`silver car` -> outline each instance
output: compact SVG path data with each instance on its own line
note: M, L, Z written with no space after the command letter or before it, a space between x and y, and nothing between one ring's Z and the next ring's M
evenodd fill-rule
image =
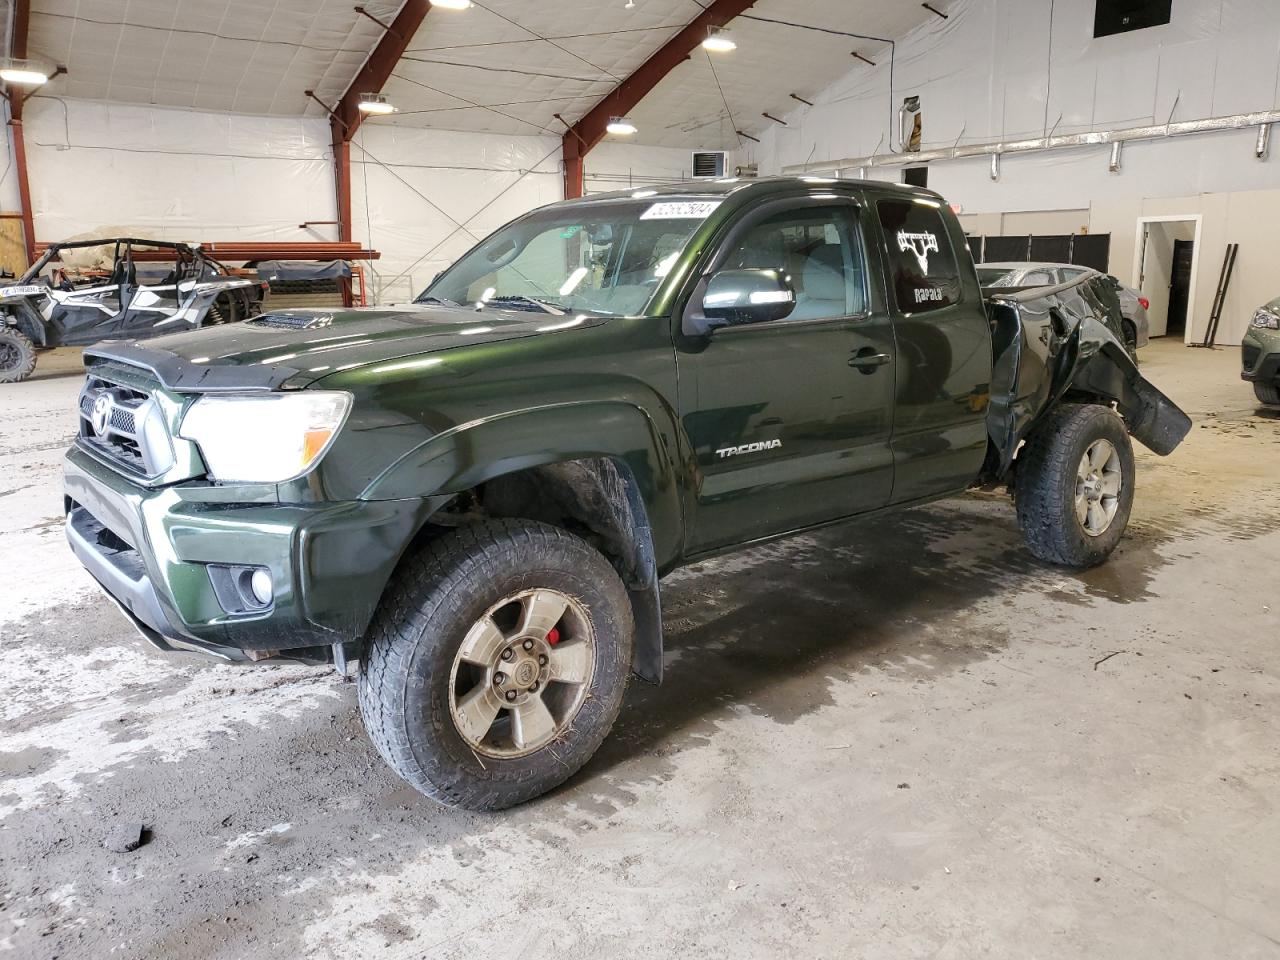
M1019 287L1052 286L1071 281L1088 274L1101 273L1091 268L1068 264L1035 262L978 263L977 270L981 287ZM1145 346L1149 339L1149 327L1147 311L1150 303L1140 292L1116 281L1124 321L1122 325L1126 344L1135 349Z

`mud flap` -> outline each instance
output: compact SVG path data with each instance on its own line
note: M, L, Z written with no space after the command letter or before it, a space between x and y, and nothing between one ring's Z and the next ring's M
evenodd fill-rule
M1115 401L1131 436L1158 455L1167 456L1178 446L1190 431L1192 424L1190 418L1156 387L1144 378L1128 354L1105 327L1090 318L1076 332L1078 361L1062 386L1064 391L1082 391ZM1092 341L1083 341L1086 332L1092 335Z
M1131 385L1138 399L1136 414L1126 414L1130 434L1158 455L1166 456L1172 452L1188 434L1192 425L1190 418L1160 391L1143 378Z

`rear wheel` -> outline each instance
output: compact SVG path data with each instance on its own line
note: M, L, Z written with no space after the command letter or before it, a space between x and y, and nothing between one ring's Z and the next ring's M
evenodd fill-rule
M1063 404L1042 423L1018 456L1015 496L1018 517L1028 549L1040 560L1083 569L1103 562L1116 547L1126 527L1133 500L1135 471L1132 447L1122 419L1108 407L1084 404Z
M1259 402L1271 405L1280 405L1280 386L1255 382L1253 386L1255 394Z
M0 383L18 382L26 379L33 373L36 363L36 352L33 342L16 327L0 326Z
M420 792L443 803L477 809L502 809L546 793L577 771L596 751L617 717L630 671L633 625L626 590L607 560L579 537L545 524L507 519L468 526L437 539L403 566L376 616L359 677L359 700L367 733L386 762Z

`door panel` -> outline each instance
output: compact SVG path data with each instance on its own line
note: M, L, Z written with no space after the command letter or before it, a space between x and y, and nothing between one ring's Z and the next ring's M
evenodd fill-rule
M888 258L889 296L899 357L896 367L896 403L893 442L895 473L892 501L900 503L962 490L977 477L987 450L986 420L992 363L990 330L972 267L961 268L955 249L963 249L963 233L949 228L936 203L918 197L877 201L877 214Z
M886 505L892 488L893 462L891 447L894 342L889 318L868 313L864 246L852 203L805 207L773 213L728 240L717 267L780 269L794 279L798 301L790 317L779 321L724 328L689 343L678 356L681 384L682 420L697 463L696 510L687 547L690 554L776 534Z

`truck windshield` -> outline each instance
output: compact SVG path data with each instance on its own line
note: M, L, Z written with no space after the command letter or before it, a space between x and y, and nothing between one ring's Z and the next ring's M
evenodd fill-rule
M714 201L653 202L604 202L567 207L559 206L532 213L490 235L432 282L416 301L554 313L593 313L609 315L641 315L695 231L718 203Z

